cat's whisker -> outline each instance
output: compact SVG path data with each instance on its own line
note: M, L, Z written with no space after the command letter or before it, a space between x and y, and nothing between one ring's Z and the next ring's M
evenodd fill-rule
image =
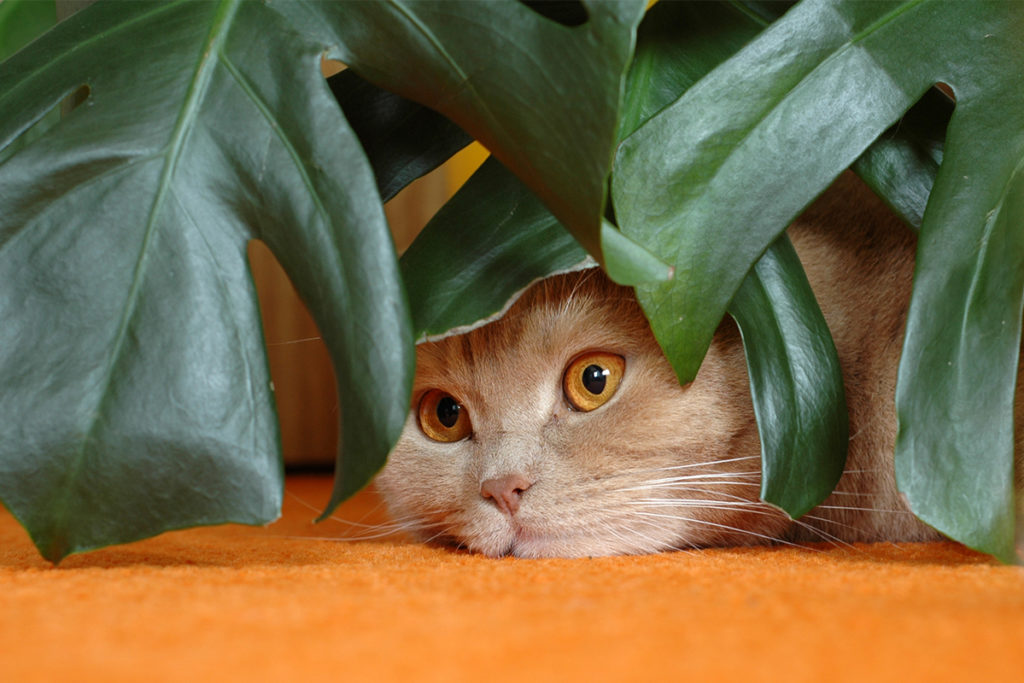
M636 541L618 532L611 523L605 522L603 525L605 531L623 543L624 547L629 548L636 546ZM633 528L628 530L632 535L641 537L651 543L653 546L652 550L656 549L658 550L670 548L671 545L653 538ZM656 529L658 527L652 524Z
M360 542L380 539L390 537L401 533L404 529L388 529L375 533L366 533L355 535L341 535L327 539L341 542Z
M640 468L619 472L611 475L608 479L618 476L628 476L632 477L663 472L671 472L683 469L710 468L720 465L732 463L747 460L760 459L760 455L756 456L744 456L726 459L697 462L680 465L663 466L650 468ZM760 470L755 473L760 474Z
M681 491L688 494L703 493L714 498L695 499L691 498L660 498L638 499L644 504L670 506L676 504L687 504L693 507L709 507L717 503L725 503L736 507L755 508L761 508L775 515L774 508L760 501L752 500L732 493L689 485L683 486L676 485L671 487L652 487L661 490L667 489ZM701 487L710 484L733 484L733 482L706 482L701 482ZM635 501L626 501L630 503Z
M602 477L602 481L609 482L615 479L624 478L634 478L664 472L670 472L682 469L687 469L704 468L709 469L717 465L732 463L744 460L760 459L759 455L757 456L746 456L717 460L713 460L691 463L684 465L679 465L644 468L638 468L618 471L606 476ZM744 474L760 474L760 471L752 473L748 472Z
M801 519L808 519L823 523L839 526L853 530L857 530L857 527L853 525L817 515L806 514L801 517Z
M754 476L760 476L760 471L750 471L746 472L718 472L695 474L681 475L650 480L653 482L687 481L699 480L720 477L735 478L742 478Z
M384 521L379 523L370 523L352 522L343 518L331 518L335 521L346 526L371 530L376 530L389 527L400 529L436 524L429 521L429 517L435 514L439 514L441 510L433 510L420 513L407 515L400 517L391 517Z
M681 465L666 466L657 468L653 468L646 471L669 471L702 467L707 467L742 461L755 459L760 460L761 455L753 455L749 456L741 456L732 458L706 461Z
M798 519L792 521L797 525L806 530L819 536L827 542L837 546L842 546L851 549L857 549L853 545L843 540L836 536L805 522Z
M332 515L328 519L347 526L360 528L375 529L390 524L397 526L404 524L421 520L423 514L411 514L407 516L398 518L391 517L386 522L376 523L366 523L350 520Z
M701 490L693 486L692 482L669 482L640 485L633 487L619 489L615 489L616 492L629 491L660 490L679 490L684 491ZM711 486L715 485L728 486L751 486L759 488L762 485L758 482L726 481L699 481L700 486Z
M741 510L746 513L774 517L780 516L778 510L759 501L719 501L698 499L680 500L651 499L639 501L628 501L632 505L638 505L656 508L663 507L670 507L693 508L711 510Z
M800 548L816 552L820 552L797 543L791 542L783 539L762 534L749 530L724 524L713 522L707 520L679 515L667 515L662 513L658 513L635 511L633 514L701 524L717 528L719 528L763 539L771 543L777 543Z
M745 497L717 490L700 488L698 487L688 486L679 488L688 493L703 493L709 495L716 496L715 500L719 500L723 498L730 499L747 503L751 503L759 505L763 507L771 507L758 500L755 501ZM702 486L707 484L709 482L702 482Z
M641 532L632 525L622 531L626 534L642 538L651 544L650 552L676 548L670 541L659 540ZM619 532L611 521L605 519L600 522L602 529L615 538L622 542L625 548L635 548L637 544L635 540ZM649 520L641 519L636 519L632 521L652 527L659 532L666 532L665 524L657 524ZM626 520L618 515L615 521L620 525ZM626 511L628 516L630 511Z
M412 522L419 519L422 516L418 514L411 514L402 518L396 518L390 517L387 522L377 523L364 523L361 521L350 520L334 515L328 516L325 520L330 520L337 523L352 527L356 527L377 530L389 525L399 526L407 522ZM317 513L322 512L317 507L310 504L290 492L286 491L286 493L303 506ZM372 509L366 512L360 519L364 519L375 512L383 506L379 504Z
M671 510L680 509L712 510L725 511L739 511L747 513L769 516L777 516L777 514L765 509L761 509L751 506L745 506L725 501L717 504L704 501L684 503L679 505L659 504L653 502L641 503L636 503L635 506L650 509L667 509Z
M870 512L891 513L908 514L912 514L910 511L897 509L887 509L868 507L845 506L829 505L818 505L816 509L828 509L845 510Z
M844 496L860 496L862 497L867 496L869 497L875 495L874 492L868 491L861 492L845 491L832 491L829 495Z
M706 480L714 480L723 478L734 479L742 479L753 476L759 476L761 472L741 472L739 473L712 473L663 478L650 480L638 485L616 489L619 492L642 490L650 488L695 482L706 483ZM729 481L716 481L715 483L721 484L734 483ZM749 484L759 485L752 482L746 482Z
M421 523L425 517L442 512L439 510L425 510L421 512L400 517L389 517L386 521L378 523L366 523L355 521L332 515L327 519L346 526L353 527L371 529L378 529L390 525L397 527L412 523Z
M378 525L359 525L371 530L376 528L380 532L376 534L367 533L355 536L345 536L340 540L365 540L399 534L412 534L418 536L425 544L444 536L448 536L455 540L453 532L457 526L441 520L430 520L429 517L445 513L440 509L424 510L421 514L411 515Z
M265 345L267 348L285 346L317 341L323 338L319 336L312 337L309 337L278 342L267 342Z
M801 520L806 519L810 519L817 522L829 524L842 527L855 531L859 528L853 525L824 517L808 514L801 516ZM807 529L821 533L825 533L824 531L812 525L807 525ZM837 542L847 545L852 549L858 550L856 547L849 544L844 541L837 539ZM888 544L896 548L900 547L895 543L889 541Z
M637 536L644 538L652 544L651 551L657 551L677 549L687 553L692 551L679 548L674 543L664 540L659 540L642 533L633 527L630 532ZM663 526L658 525L648 520L635 520L638 522L653 527L655 530L663 532L665 530ZM635 546L634 542L624 539L627 546Z
M380 501L372 508L363 514L359 521L348 520L332 515L325 518L334 521L355 526L360 525L361 520L375 513L383 507L383 501ZM306 508L318 514L323 511L290 490L286 489L285 495ZM415 515L409 515L410 520L417 516Z
M437 532L430 536L423 539L423 542L428 544L442 538L451 539L457 549L465 549L466 547L463 541L454 533L456 526L452 524L443 524L439 522L433 525L441 527Z
M320 512L320 510L315 506L311 504L299 496L289 489L285 489L285 496L290 498L294 500L303 506L315 512Z
M740 509L746 513L770 516L778 516L778 511L763 502L741 499L734 501L712 501L697 499L676 500L668 499L640 499L629 503L654 507L669 507L673 506L703 509L734 510ZM825 541L834 545L855 548L852 545L827 532L800 520L791 520L797 525L820 537ZM775 539L782 543L782 539Z
M418 531L429 526L413 519L398 522L394 521L383 523L377 525L361 524L355 525L365 528L364 533L352 534L340 534L336 536L303 536L291 535L283 538L326 540L353 542L372 540L383 538L401 533Z
M399 534L413 533L429 528L433 524L424 521L424 517L441 513L442 509L430 509L400 517L390 517L387 521L378 523L365 523L361 521L382 507L382 503L378 503L375 507L365 512L359 521L346 519L333 514L326 518L339 524L364 530L363 533L351 534L341 533L332 540L357 541L371 540ZM286 490L286 495L304 507L320 514L321 510L293 492Z
M668 506L693 507L741 507L745 508L758 506L757 503L750 501L737 501L698 499L675 499L653 498L651 499L638 499L627 501L624 504L631 505Z

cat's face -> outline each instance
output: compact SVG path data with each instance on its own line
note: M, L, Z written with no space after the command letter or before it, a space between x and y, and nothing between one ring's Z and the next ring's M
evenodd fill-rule
M393 516L427 540L451 543L492 556L578 556L652 552L670 548L757 542L761 539L746 532L775 535L787 524L784 515L756 503L760 481L758 441L738 334L729 326L720 330L696 380L685 388L678 384L630 290L614 286L597 270L553 278L531 289L501 320L461 336L420 345L411 412L401 439L377 482Z

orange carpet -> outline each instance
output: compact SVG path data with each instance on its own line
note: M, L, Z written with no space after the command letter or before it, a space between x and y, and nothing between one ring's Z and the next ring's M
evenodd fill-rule
M153 540L72 557L55 569L38 557L25 534L6 512L0 512L0 681L632 681L719 680L851 681L1024 680L1024 568L1000 566L952 543L798 548L735 549L579 560L496 560L394 540L339 542L315 539L342 534L341 523L309 524L314 514L299 501L318 506L326 499L330 482L323 477L291 478L282 521L265 529L233 526L168 533ZM370 494L342 507L339 515L358 520L377 504Z

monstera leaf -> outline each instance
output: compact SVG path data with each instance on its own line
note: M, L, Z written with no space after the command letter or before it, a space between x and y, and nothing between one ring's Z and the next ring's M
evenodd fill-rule
M307 2L288 7L287 12L297 26L339 48L333 55L371 82L441 112L479 140L538 196L593 257L604 264L612 278L624 284L668 279L672 271L661 260L636 245L603 220L607 176L610 171L624 77L633 49L635 29L643 14L644 0L586 1L577 25L564 25L518 2L504 0L481 3L423 3L399 1L386 3Z
M359 488L380 464L403 425L412 367L408 318L394 254L371 171L319 72L321 45L302 39L262 3L99 3L76 15L8 61L0 72L0 147L4 147L69 93L87 84L89 99L55 127L0 166L0 350L0 498L28 529L43 555L55 561L69 553L150 535L169 528L227 521L263 523L278 515L283 482L273 401L246 254L249 239L267 241L314 313L338 371L341 412L362 428L345 430L343 452L361 455L340 461L338 496Z
M270 246L312 311L335 362L344 428L330 508L363 485L382 464L404 421L412 372L411 333L405 297L366 152L374 157L380 191L389 196L437 160L387 158L387 149L360 146L318 71L322 54L345 54L354 65L372 65L391 52L403 58L376 71L399 89L421 81L425 65L408 60L426 45L435 66L446 61L440 23L511 22L485 36L448 35L444 40L474 46L454 63L458 78L433 96L438 103L468 85L455 120L513 154L523 169L541 169L555 155L576 189L565 193L549 186L561 175L546 171L530 182L593 239L591 245L623 279L668 276L668 267L626 239L601 217L623 76L643 2L595 3L579 27L566 27L516 2L450 4L435 18L426 5L293 2L98 3L77 14L4 63L0 78L0 262L0 416L0 496L48 558L145 536L170 528L225 521L266 522L278 513L282 482L272 396L245 254L247 241L260 238ZM550 65L530 53L519 55L500 88L470 73L505 46L505 30L528 45L559 44L544 56L566 70L538 111L494 118L503 90L515 83L544 82ZM40 138L33 127L84 86L86 101ZM384 130L374 116L352 117L366 140ZM345 89L337 99L360 110L373 95ZM538 131L534 123L554 111L563 123ZM364 37L394 30L386 51ZM417 120L449 133L454 127L429 114ZM536 131L526 146L516 142L525 130Z
M414 333L418 341L463 332L500 316L520 292L536 281L553 274L597 265L532 192L495 159L489 159L433 218L401 258L401 270L408 286Z
M531 184L519 179L495 159L489 160L430 222L402 258L402 271L410 290L410 306L418 339L454 333L499 315L523 289L539 278L594 264L548 208L530 190ZM639 28L634 56L626 81L618 136L623 138L758 33L764 25L727 2L659 3L650 8ZM430 146L439 146L435 138L430 143L407 132L416 126L410 122L405 131L380 142L396 157L431 156Z
M916 514L951 536L1008 561L1013 558L1012 419L1013 383L1005 380L1016 372L1022 297L1019 199L1024 153L1024 95L1014 80L1024 67L1024 6L1011 2L950 3L933 0L867 3L825 0L802 2L740 52L647 123L619 148L612 191L620 228L653 251L668 256L677 269L672 283L640 286L639 295L659 339L682 381L693 377L720 316L753 263L795 215L936 81L948 83L957 99L936 184L923 219L916 280L897 397L901 429L897 450L898 479Z

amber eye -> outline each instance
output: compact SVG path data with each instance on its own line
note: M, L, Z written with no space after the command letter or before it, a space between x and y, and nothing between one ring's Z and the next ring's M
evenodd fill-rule
M420 426L423 432L432 440L443 442L454 442L465 438L470 435L472 430L468 412L454 397L444 391L433 389L424 394L419 403L418 416Z
M624 373L625 359L618 355L605 352L589 352L578 357L569 364L563 376L563 387L566 398L577 411L589 412L605 404L615 393Z

